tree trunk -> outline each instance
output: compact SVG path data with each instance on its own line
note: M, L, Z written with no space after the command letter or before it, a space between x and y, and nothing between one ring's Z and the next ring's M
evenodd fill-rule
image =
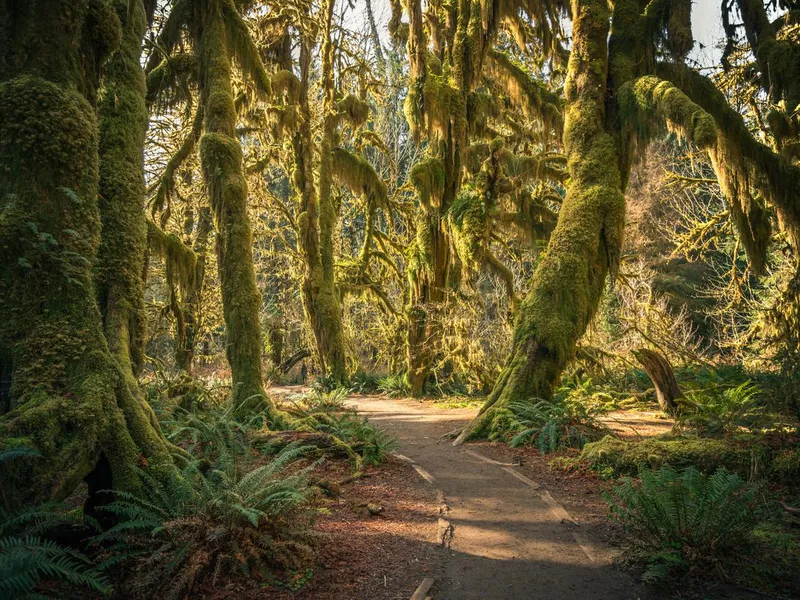
M247 202L248 198L247 183L244 175L242 150L235 133L236 121L232 87L231 55L223 16L210 10L202 24L198 44L200 63L200 87L204 110L204 132L200 140L200 156L204 180L209 196L217 233L216 246L227 338L226 353L231 370L234 407L239 414L245 414L261 409L266 401L263 385L261 358L262 341L259 314L261 297L256 285L252 250L253 240Z
M306 267L302 288L305 311L315 337L317 356L322 372L330 377L334 383L344 383L346 379L345 351L340 302L335 286L333 237L337 216L332 197L332 177L331 154L335 125L333 117L333 44L331 28L333 1L329 0L324 6L326 27L324 28L322 79L326 86L323 107L324 114L317 196L313 184L312 135L308 94L310 55L309 40L303 39L301 47L301 83L300 102L302 117L294 142L296 173L295 189L299 192L301 214L300 221L300 244Z
M619 140L607 130L605 109L607 88L609 11L606 0L573 0L573 43L565 86L566 106L564 141L570 176L569 187L545 255L535 272L530 292L522 304L517 319L512 353L492 393L476 419L461 433L456 443L490 434L496 417L513 402L550 397L554 385L596 310L604 289L607 273L617 268L622 243L625 205L620 164Z
M193 371L194 359L196 354L197 336L202 326L202 296L205 280L206 258L212 225L212 218L208 206L202 206L196 229L193 224L189 233L195 233L193 248L197 258L192 289L184 301L183 312L184 328L184 343L176 353L176 365L182 370L191 375Z
M113 308L105 325L114 342L107 343L92 270L101 244L101 219L98 202L99 173L98 124L93 103L96 96L99 67L119 41L119 22L107 4L85 0L32 0L27 3L0 4L0 90L0 266L0 346L11 364L9 396L11 411L0 419L0 448L23 445L35 448L42 455L20 468L2 465L7 504L33 503L46 498L63 499L101 463L109 467L103 487L135 491L140 485L137 469L143 459L156 467L172 463L168 447L149 408L134 393L131 365L130 324L139 301L125 296L135 284L127 277L104 301ZM119 113L104 112L104 148L111 160L117 159L126 173L119 178L132 186L125 202L137 203L136 193L142 173L134 171L140 164L128 143L138 144L138 130L130 138L113 136L115 118L130 109L141 118L136 74L122 81L116 68L129 60L143 10L137 1L126 24L122 50L112 60L109 85L120 85ZM138 249L136 222L110 218L121 229L127 243ZM125 186L116 189L120 195L129 191ZM119 208L105 202L109 212ZM115 254L109 244L106 258Z
M633 353L637 360L642 366L653 383L656 390L657 398L661 410L670 415L674 415L677 407L675 400L684 396L677 382L672 367L666 358L658 352L644 348Z

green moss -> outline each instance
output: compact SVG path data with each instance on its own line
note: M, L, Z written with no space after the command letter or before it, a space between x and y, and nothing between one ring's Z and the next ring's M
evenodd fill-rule
M204 133L200 139L200 155L203 177L206 185L218 235L216 248L227 336L226 353L231 370L234 405L246 412L255 407L260 408L266 397L264 393L261 360L261 325L259 315L261 297L256 284L252 250L253 240L248 208L248 193L240 144L235 137L236 117L233 98L231 60L234 49L228 43L227 24L219 13L209 12L201 26L201 36L196 41L200 62L204 126Z
M332 167L334 176L352 192L357 195L364 194L373 202L380 206L387 206L388 201L386 184L379 176L372 165L364 158L356 155L341 147L335 147L332 152Z
M656 439L628 442L607 436L601 440L586 445L581 454L580 460L593 469L620 475L635 475L640 468L657 468L663 465L667 465L677 468L692 466L705 473L711 473L721 466L748 479L753 468L763 468L770 452L767 447L755 444L730 441L720 439L684 438L664 440Z
M427 156L416 163L412 168L409 174L409 180L418 192L420 201L423 207L427 209L432 206L440 206L442 197L444 193L445 179L445 174L443 161L437 157Z
M777 480L789 484L799 485L800 479L800 447L793 449L786 449L778 453L773 459L770 466L770 475Z

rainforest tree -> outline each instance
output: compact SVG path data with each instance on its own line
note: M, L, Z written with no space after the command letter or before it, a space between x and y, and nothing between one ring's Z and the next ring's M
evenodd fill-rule
M570 177L567 193L545 255L538 266L517 321L513 351L498 382L476 420L461 435L457 441L488 435L509 403L548 397L595 312L609 276L612 281L619 262L625 211L624 194L632 162L659 126L667 125L696 146L708 152L726 195L741 241L755 270L761 269L770 232L765 215L765 202L774 207L790 238L797 236L797 186L786 187L785 183L800 171L753 137L740 114L733 109L712 82L685 64L685 59L694 42L691 31L691 3L636 0L616 1L611 9L604 0L572 0L572 46L567 74L564 142Z
M3 446L30 446L41 455L24 472L7 470L1 475L15 493L10 503L65 497L88 475L95 489L138 489L138 466L143 457L156 467L171 464L170 450L149 407L138 394L132 368L140 358L137 346L141 286L134 274L143 254L144 234L140 214L143 177L140 151L144 124L142 74L137 60L147 14L143 2L115 4L101 0L40 0L24 3L4 3L0 9L0 188L0 286L4 291L0 300L0 361L11 384L3 391L0 431ZM120 279L109 286L108 268L120 268ZM101 135L94 107L100 97L103 126ZM108 78L101 86L100 73L110 56ZM101 221L114 237L103 245ZM99 279L93 267L101 251ZM98 201L101 182L103 193L115 196ZM104 477L91 477L96 468Z
M234 98L232 61L236 60L247 80L257 92L266 95L271 94L270 81L239 9L247 3L236 3L230 0L180 0L173 5L158 42L165 56L162 72L174 72L171 55L186 33L191 41L200 99L198 116L202 116L202 135L199 139L200 161L217 232L216 247L227 335L226 352L231 369L233 401L239 412L247 414L266 402L261 364L262 344L259 314L261 296L256 284L252 253L252 230L248 209L248 192L240 143L236 136L237 114ZM151 70L155 70L159 54L154 52Z

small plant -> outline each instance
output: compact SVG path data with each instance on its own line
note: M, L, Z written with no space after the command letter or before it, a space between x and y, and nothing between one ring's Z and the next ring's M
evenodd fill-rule
M351 383L350 392L354 394L360 394L362 395L374 393L378 391L381 378L378 376L359 371L353 377Z
M750 430L758 429L763 420L763 406L760 401L761 392L759 387L748 381L734 387L722 388L714 386L699 391L687 392L687 398L681 403L678 419L678 427L688 427L710 435L734 434L743 428Z
M600 439L609 432L608 428L596 419L590 411L580 402L570 397L556 397L549 401L545 400L523 403L512 403L509 408L512 415L505 427L512 432L516 432L510 440L508 445L515 447L525 444L536 444L542 453L549 453L564 448L582 448L586 443ZM498 432L494 437L509 435L504 432Z
M130 567L130 592L138 597L156 597L183 598L199 583L209 580L213 586L222 577L237 571L249 576L266 579L272 576L272 569L300 569L311 558L311 526L315 512L310 502L315 489L308 482L310 467L296 469L295 462L306 454L308 447L289 445L268 463L248 471L224 465L209 469L195 461L174 476L163 481L146 472L140 473L147 486L143 497L117 492L118 500L104 508L121 519L118 524L94 539L96 544L111 544L102 567L108 569L121 565Z
M403 375L388 375L380 379L378 385L378 390L383 394L392 398L409 396L410 391L410 387Z
M296 408L303 412L308 414L319 413L339 412L347 410L345 403L348 393L348 389L344 388L336 388L327 392L316 390L292 398Z
M355 461L354 470L359 471L362 464L377 465L383 462L388 454L396 449L398 445L396 439L358 415L350 412L339 415L330 415L322 414L307 416L303 421L306 427L329 434L336 442L335 447L345 451Z
M721 468L708 477L692 467L680 472L668 466L655 470L645 470L640 473L640 481L628 478L604 496L610 507L611 517L622 525L629 544L629 553L648 564L642 579L653 582L666 579L677 572L689 569L718 567L721 556L742 542L755 524L753 501L758 491L758 486L749 486L736 475Z

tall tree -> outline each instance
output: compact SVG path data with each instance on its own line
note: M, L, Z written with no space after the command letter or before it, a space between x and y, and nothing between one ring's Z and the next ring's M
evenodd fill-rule
M670 2L639 0L616 0L611 11L605 0L572 0L572 47L565 90L566 108L564 139L570 176L567 194L543 260L539 264L517 321L512 353L499 380L476 420L462 432L457 441L488 435L510 403L550 397L553 387L596 311L609 274L613 277L619 262L625 211L624 193L633 159L647 144L651 136L665 124L708 153L727 196L741 240L755 269L762 266L769 233L762 202L769 201L781 215L790 237L798 235L798 187L787 189L783 183L800 172L751 136L740 115L732 109L713 83L683 63L692 46L690 0Z
M173 6L159 39L166 63L170 62L170 55L180 42L184 31L189 34L196 59L202 121L202 136L198 139L202 173L209 196L217 234L216 247L227 339L226 352L232 375L233 402L238 412L246 413L261 407L266 401L263 382L261 359L262 343L259 313L261 296L256 284L252 251L253 239L248 207L248 192L240 143L236 136L237 114L234 101L232 60L237 60L247 82L264 95L271 93L270 82L237 3L232 0L178 0Z
M135 1L123 34L119 17L109 2L101 0L36 0L0 3L0 179L0 323L0 361L12 378L5 404L11 410L0 418L0 447L23 445L35 448L43 457L32 460L28 469L2 472L3 481L14 494L9 503L67 496L87 475L103 473L104 477L89 477L95 487L134 490L140 485L138 469L143 457L155 467L171 464L170 450L150 409L135 392L130 369L132 352L127 331L138 304L136 286L126 279L115 292L116 299L105 329L113 341L106 340L93 269L101 243L101 217L98 200L99 176L98 125L95 108L101 66L125 39L113 61L129 61L136 55L134 38L141 34L144 6ZM106 135L106 150L116 146L131 193L121 201L137 203L135 192L142 176L137 158L129 149L137 143L142 123L135 72L123 98L137 117L124 140ZM136 221L116 220L118 232L137 249L143 242Z
M427 156L412 168L409 178L419 197L415 239L409 249L407 267L410 291L408 306L407 379L413 395L421 395L438 350L437 312L441 311L448 294L459 287L461 266L451 249L451 233L448 216L461 191L467 151L472 136L493 138L490 128L482 128L491 97L482 92L487 77L508 96L509 102L527 108L525 117L553 125L548 116L558 101L493 47L501 24L513 30L525 26L530 18L535 20L545 55L559 57L559 48L553 33L558 31L563 1L540 3L511 0L490 5L478 0L460 0L451 4L436 0L429 2L423 12L421 0L410 0L407 7L409 22L404 28L397 13L401 3L391 3L395 14L389 26L397 39L407 36L409 79L405 110L415 141L427 140ZM488 61L492 69L484 69Z

